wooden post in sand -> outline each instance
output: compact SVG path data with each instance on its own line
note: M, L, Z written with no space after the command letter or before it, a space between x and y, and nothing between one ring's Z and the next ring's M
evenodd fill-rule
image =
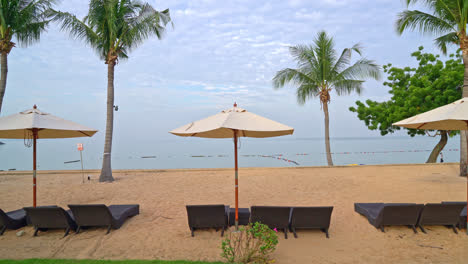
M36 171L37 167L36 163L36 157L37 143L36 143L38 136L38 130L37 128L33 128L32 130L33 134L33 207L36 207ZM36 105L34 105L34 109L36 109Z
M233 130L234 132L234 142L235 162L235 226L237 232L238 230L238 156L237 141L238 139L237 134L237 130Z

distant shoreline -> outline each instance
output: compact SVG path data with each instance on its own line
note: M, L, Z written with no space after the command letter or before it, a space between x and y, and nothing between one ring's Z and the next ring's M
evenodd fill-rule
M240 167L239 170L258 170L271 169L290 170L313 169L320 169L324 168L335 169L347 169L363 167L384 167L407 166L439 166L458 165L458 162L449 162L445 163L415 163L393 164L380 164L358 165L355 166L351 165L338 165L330 167L328 166L307 166L285 167ZM146 173L169 172L209 171L232 171L235 169L230 167L224 168L195 168L173 169L114 169L112 173ZM80 174L83 172L80 170L38 170L36 174ZM11 175L25 175L32 174L32 171L0 171L0 176ZM83 171L85 175L86 174L99 174L101 169L88 169Z

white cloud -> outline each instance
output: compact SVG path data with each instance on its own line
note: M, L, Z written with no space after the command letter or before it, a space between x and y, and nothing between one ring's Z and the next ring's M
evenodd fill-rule
M313 11L309 11L306 9L302 9L296 12L295 13L295 17L299 19L312 20L318 20L323 18L323 16L321 12Z

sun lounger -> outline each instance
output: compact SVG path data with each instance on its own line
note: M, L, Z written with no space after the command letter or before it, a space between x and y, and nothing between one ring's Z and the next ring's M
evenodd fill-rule
M465 205L464 209L462 210L460 215L459 222L457 225L459 229L466 228L467 228L467 204L466 202L448 201L443 201L442 204L446 204L444 203L451 204L458 204Z
M238 208L238 225L244 225L244 226L249 224L250 216L250 209L248 208ZM235 226L235 208L230 208L229 211L229 226Z
M13 230L26 226L26 212L22 209L17 210L8 212L6 213L2 210L0 208L0 237L4 233L6 229L11 229Z
M125 205L113 205L107 206L103 204L89 204L85 205L68 205L73 213L76 222L78 227L76 231L78 234L83 227L88 227L103 226L107 227L107 233L108 235L112 227L114 229L119 229L127 219L131 217L139 214L139 204Z
M65 233L64 237L68 235L70 230L76 230L77 225L70 210L66 211L62 208L57 206L43 206L39 207L25 207L24 209L29 219L35 230L34 235L36 237L39 230L44 231L48 229L65 229Z
M423 226L424 225L442 225L451 227L455 233L458 233L456 229L456 225L459 224L460 216L461 212L465 206L465 204L432 203L428 203L422 209L418 223L418 225L422 232L427 233Z
M325 233L327 238L329 238L328 230L330 225L331 216L333 208L332 206L328 207L292 207L291 212L290 227L296 239L297 238L296 229L320 229Z
M188 218L188 224L191 231L191 235L193 238L195 229L208 228L215 228L216 230L221 229L221 236L223 236L225 231L228 227L228 221L229 207L222 204L217 205L186 205L187 214Z
M284 231L285 235L285 239L287 239L287 230L289 227L290 217L291 211L291 207L275 206L251 206L251 215L250 222L252 223L259 222L266 225L270 228Z
M385 233L384 226L401 226L403 225L411 227L416 234L417 232L416 227L421 210L424 205L420 204L408 203L355 203L355 211L366 217L368 219L369 223L378 228Z

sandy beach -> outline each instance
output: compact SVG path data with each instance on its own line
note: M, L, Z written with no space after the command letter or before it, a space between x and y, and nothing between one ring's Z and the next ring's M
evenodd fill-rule
M415 233L408 227L388 227L385 234L370 225L364 217L354 212L353 202L413 202L422 203L446 201L464 201L466 197L466 178L457 177L459 168L457 164L440 164L436 165L412 165L298 168L240 168L240 208L255 205L319 206L334 205L332 217L329 240L321 231L299 231L297 240L291 236L285 241L283 234L279 232L279 242L274 258L280 263L468 263L468 237L463 229L458 235L446 227L427 227L428 234ZM187 224L185 204L234 204L233 169L200 170L115 171L115 183L97 183L98 171L86 173L93 176L91 182L81 183L81 174L66 172L41 172L38 176L38 205L57 205L67 208L68 203L140 204L140 214L127 221L122 228L105 235L105 228L95 228L63 238L63 230L43 232L37 237L32 237L33 227L26 227L24 236L16 237L15 231L7 231L0 239L0 258L66 258L119 259L220 260L221 233L213 231L197 231L192 239ZM1 172L0 177L0 208L6 211L32 205L32 176L19 172Z

